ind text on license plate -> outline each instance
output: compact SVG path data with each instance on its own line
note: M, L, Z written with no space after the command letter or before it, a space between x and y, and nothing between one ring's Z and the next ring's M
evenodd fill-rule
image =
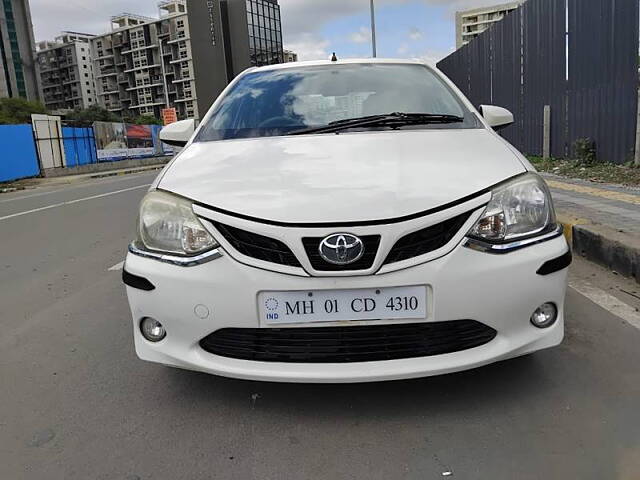
M261 322L269 324L281 324L315 322L328 322L358 320L421 319L425 319L427 310L427 286L409 286L382 288L337 290L262 292L258 295L258 303Z

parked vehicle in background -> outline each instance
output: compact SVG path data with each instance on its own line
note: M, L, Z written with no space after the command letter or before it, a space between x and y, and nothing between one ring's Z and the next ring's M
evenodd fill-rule
M548 188L526 159L492 130L514 122L510 112L490 105L478 110L434 67L411 61L369 59L288 64L251 69L238 76L217 100L193 135L193 121L178 122L163 129L161 140L186 147L163 171L141 203L137 238L130 246L124 273L133 320L136 353L144 360L236 378L300 382L361 382L420 377L468 369L558 345L564 334L563 308L570 253L555 216Z

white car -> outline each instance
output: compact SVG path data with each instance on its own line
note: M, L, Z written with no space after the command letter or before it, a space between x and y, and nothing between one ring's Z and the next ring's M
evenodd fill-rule
M137 238L130 246L123 275L132 312L136 353L143 360L235 378L289 382L360 382L414 378L465 370L559 345L564 335L563 309L570 252L556 219L549 190L527 160L493 130L513 123L513 115L500 107L484 106L478 111L443 74L431 66L412 61L369 59L288 64L249 69L237 77L216 101L194 133L194 121L178 122L163 129L161 139L184 148L159 176L141 203Z

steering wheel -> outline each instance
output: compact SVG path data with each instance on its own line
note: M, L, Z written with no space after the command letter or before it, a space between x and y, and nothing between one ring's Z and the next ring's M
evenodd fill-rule
M282 116L278 116L276 117L272 117L262 122L258 126L258 128L269 128L282 127L297 126L301 126L299 122L294 119L290 117Z

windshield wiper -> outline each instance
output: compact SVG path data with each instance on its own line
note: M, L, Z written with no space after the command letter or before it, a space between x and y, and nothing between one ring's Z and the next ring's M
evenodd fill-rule
M361 117L334 121L324 126L307 128L293 131L288 133L288 135L298 135L314 133L330 133L352 128L379 126L389 126L393 128L409 125L443 124L450 123L459 123L464 121L464 117L446 114L410 113L394 112L394 113Z

